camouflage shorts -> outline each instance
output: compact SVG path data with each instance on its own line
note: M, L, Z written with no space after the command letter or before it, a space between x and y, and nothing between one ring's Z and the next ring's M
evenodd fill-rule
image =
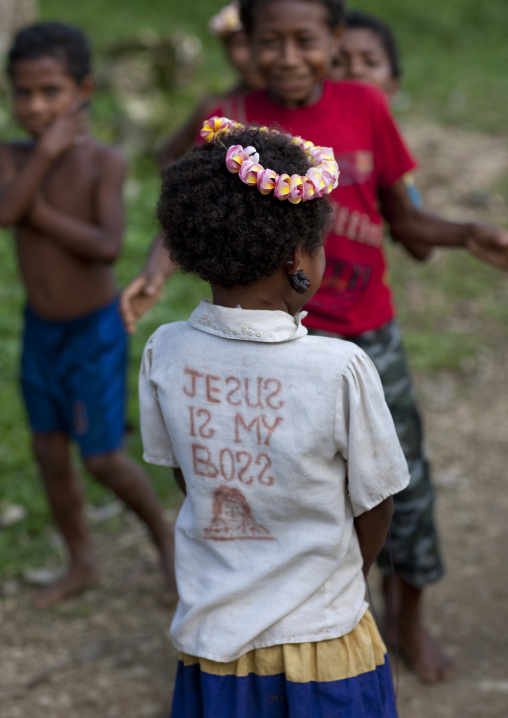
M385 398L392 415L399 440L408 464L411 478L408 487L394 497L394 514L391 529L391 537L378 557L378 565L385 574L391 572L390 543L395 571L400 577L416 587L421 587L442 577L444 570L434 518L434 490L431 482L429 462L425 454L421 417L416 403L414 390L398 326L395 320L378 329L367 332L353 338L347 337L365 351L377 368L384 388ZM326 336L335 336L324 332L311 332Z

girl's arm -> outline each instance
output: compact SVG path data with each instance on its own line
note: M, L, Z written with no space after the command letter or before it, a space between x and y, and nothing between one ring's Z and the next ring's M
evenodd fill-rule
M358 537L363 560L363 569L365 576L382 548L386 540L393 513L393 498L390 496L371 510L364 513L354 519L355 526Z
M200 103L188 120L186 124L164 142L157 154L157 160L160 167L164 167L165 165L178 159L189 149L195 144L199 132L202 127L204 121L208 118L210 109L211 111L218 101L211 98Z
M173 471L174 478L177 484L184 495L187 496L187 493L185 481L182 471L178 468L174 468Z
M469 249L473 254L502 269L508 270L508 232L490 225L475 223L453 222L414 206L404 180L401 179L390 187L380 190L379 196L382 214L388 223L392 236L402 243L409 246L414 243L430 246L438 246Z

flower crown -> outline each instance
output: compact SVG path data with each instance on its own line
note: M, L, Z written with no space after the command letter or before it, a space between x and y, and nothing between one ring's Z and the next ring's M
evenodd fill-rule
M305 176L298 175L278 174L274 170L264 168L259 162L259 154L252 145L245 148L240 145L230 146L226 153L226 167L232 173L238 173L241 180L249 186L256 186L263 195L268 195L273 189L276 199L287 200L294 204L328 194L337 187L340 172L332 149L318 146L297 136L292 138L292 142L303 149L312 165ZM200 136L209 143L223 135L227 135L234 130L244 129L245 126L227 118L215 116L204 122ZM261 126L260 131L281 134L276 130L271 130Z
M235 32L242 30L243 28L240 18L238 2L233 2L223 7L216 15L214 15L211 19L208 26L210 32L217 37L223 38Z

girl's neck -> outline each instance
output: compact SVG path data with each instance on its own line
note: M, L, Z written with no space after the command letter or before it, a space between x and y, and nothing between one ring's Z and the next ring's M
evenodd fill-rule
M293 314L284 297L285 287L279 279L285 279L286 285L288 280L284 276L280 277L273 277L264 278L247 285L238 285L231 288L226 288L215 284L211 285L212 290L213 304L231 308L239 307L248 310L281 311Z

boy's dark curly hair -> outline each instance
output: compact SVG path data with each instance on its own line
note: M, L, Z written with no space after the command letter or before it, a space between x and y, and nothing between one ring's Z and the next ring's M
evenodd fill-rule
M7 74L12 78L16 61L27 59L37 59L45 57L51 57L63 62L70 77L78 83L91 73L91 54L89 44L86 37L82 31L76 27L54 21L49 21L32 24L22 29L16 36L7 57Z
M205 280L228 288L238 285L244 285L271 274L288 261L294 248L301 244L310 254L316 252L322 244L331 210L327 198L318 198L295 205L275 198L273 194L263 196L257 188L244 184L237 174L230 173L225 164L227 148L233 145L254 146L259 153L262 166L280 173L305 175L310 166L309 160L301 148L293 143L288 135L261 131L257 126L250 126L193 149L178 161L165 167L162 172L163 181L158 206L158 216L166 248L172 261L185 271L193 273Z
M258 7L267 2L273 3L276 0L240 0L240 15L242 23L249 35L253 30L255 13ZM319 3L323 5L327 8L329 15L329 23L332 30L344 22L345 6L344 0L303 0L309 2Z
M399 51L395 37L393 32L389 25L377 17L369 14L358 11L348 11L345 17L346 27L353 29L366 29L371 31L378 37L382 44L390 62L391 74L393 79L399 79L402 74L402 70Z

